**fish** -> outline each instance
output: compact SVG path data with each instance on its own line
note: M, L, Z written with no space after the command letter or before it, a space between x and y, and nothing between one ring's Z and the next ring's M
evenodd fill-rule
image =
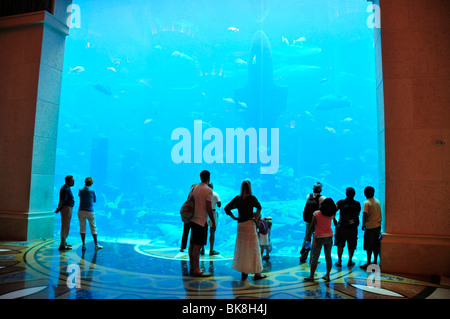
M305 37L301 37L293 41L294 46L296 44L304 44L302 43L306 42L306 38Z
M248 107L246 103L238 101L240 102L238 102L239 108L246 109Z
M330 132L334 134L336 134L336 130L335 129L331 127L325 126L325 129Z
M79 74L85 71L84 67L80 66L78 66L74 68L70 68L69 72L67 73L70 74L72 73Z
M254 35L250 46L248 64L248 80L246 86L234 90L234 100L237 101L245 102L248 107L245 112L239 112L248 126L253 127L257 126L262 127L273 127L275 119L283 112L287 102L287 87L280 86L274 83L273 57L270 42L267 36L262 30L257 30Z
M224 101L228 103L235 103L233 99L231 98L223 98L223 102Z
M144 122L144 124L147 124L153 121L153 119L146 119Z
M329 110L339 108L351 107L351 101L345 96L340 96L332 94L328 94L320 98L318 102L315 106L316 110Z
M120 202L123 196L123 193L117 197L114 202L108 202L106 196L103 194L105 204L108 208L117 209Z
M235 27L230 27L226 30L234 32L239 32L239 29Z
M184 53L178 51L174 51L171 55L171 56L176 57L182 58L187 60L195 62L195 59L194 59L188 55Z
M247 66L247 62L240 58L237 58L235 61L236 64L241 67L246 66Z
M282 43L288 45L290 45L289 40L283 36L282 37Z
M94 84L93 87L100 92L110 96L111 94L112 96L112 93L111 89L107 86L97 83L98 84Z
M107 67L107 70L114 72L117 72L115 68L113 67Z

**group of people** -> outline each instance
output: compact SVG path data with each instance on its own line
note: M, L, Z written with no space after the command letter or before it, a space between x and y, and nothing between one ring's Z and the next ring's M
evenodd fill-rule
M241 279L245 281L249 273L253 273L256 281L267 277L261 273L263 269L262 260L262 255L264 250L268 245L267 232L261 234L266 241L260 245L256 223L261 220L261 206L256 197L252 195L252 191L250 181L246 180L242 183L240 194L235 197L225 206L224 210L227 215L238 222L234 256L232 268L241 272ZM210 172L205 170L200 173L201 183L192 185L188 198L192 197L195 203L194 210L194 214L191 220L186 223L184 229L191 230L191 235L189 249L190 271L191 276L198 277L208 277L212 275L205 272L200 269L199 260L202 248L207 244L208 225L211 229L211 233L214 233L218 219L215 210L216 205L221 203L217 193L213 192L210 182ZM219 254L213 248L214 237L210 237L210 255L214 255ZM187 234L184 230L181 251L185 250L187 243ZM236 209L238 212L237 216L231 211ZM256 208L256 215L254 212Z
M322 190L322 185L318 182L313 187L313 193L307 195L303 216L305 223L305 235L302 247L300 253L300 262L305 263L309 253L311 250L310 265L310 276L305 278L306 281L313 281L315 272L320 254L323 246L326 263L326 274L322 277L326 281L330 280L329 276L332 266L331 250L333 245L333 232L331 226L332 221L335 227L335 242L338 252L338 261L334 264L338 267L342 267L342 257L345 244L347 244L349 258L347 266L351 266L356 265L352 260L357 245L357 241L359 221L359 216L361 209L360 203L354 199L356 192L351 186L346 189L346 198L335 203L331 198L327 198L321 194ZM373 187L367 186L364 190L364 194L366 198L363 204L362 229L364 232L364 243L363 247L367 254L367 259L366 264L359 266L363 269L367 269L368 265L375 263L376 265L380 250L381 230L381 224L382 218L380 202L374 197L375 191ZM340 212L339 221L337 221L335 216L338 211ZM371 259L373 254L374 259L372 263Z
M307 196L303 214L305 225L305 235L300 253L300 262L305 263L310 252L310 276L305 278L306 281L313 281L319 258L323 246L327 270L323 279L328 281L332 266L331 251L333 244L333 234L338 251L338 260L335 265L342 268L342 256L346 242L349 254L348 267L355 264L352 260L356 248L361 204L354 199L355 191L351 186L346 189L346 198L335 203L333 199L322 196L322 184L318 182L313 187L313 192ZM255 281L267 277L263 273L262 259L269 259L271 217L261 217L261 204L253 194L250 181L244 180L241 185L240 194L234 197L224 208L225 213L237 222L237 232L232 269L241 272L241 279L245 281L249 274L253 272ZM189 230L191 234L189 246L190 274L195 277L207 277L212 276L200 269L200 255L204 253L204 247L207 243L208 229L210 227L210 255L219 255L214 249L215 233L219 217L216 208L222 205L219 195L213 191L213 186L210 182L210 172L204 169L200 174L201 183L192 185L189 195L195 202L193 218L184 224L181 251L186 249ZM374 197L375 189L369 186L364 189L366 200L363 204L362 229L364 233L364 249L367 253L367 263L361 266L364 270L372 263L377 263L380 248L381 226L382 217L380 202ZM78 214L82 244L82 250L86 251L86 227L88 221L96 250L104 248L97 242L97 231L93 206L96 201L95 191L91 187L93 183L92 177L86 177L84 188L79 190L80 203ZM63 251L70 250L72 246L66 242L69 233L73 207L75 202L71 189L75 182L73 176L69 175L65 177L65 184L60 188L59 203L55 213L61 213L61 239L59 250ZM332 221L335 227L334 235L331 226ZM336 214L339 210L339 220L336 220ZM233 210L238 212L237 217Z
M346 242L349 254L348 266L356 265L352 259L357 246L359 219L361 204L354 199L356 192L351 186L346 189L346 198L335 203L332 198L327 198L321 194L322 190L321 182L317 182L313 187L313 192L307 196L303 214L303 219L305 223L305 235L300 253L300 262L305 263L310 252L310 275L304 280L313 281L319 258L323 246L326 263L326 273L322 278L329 282L332 265L331 251L333 244L333 235L338 251L338 260L334 266L342 268L342 256ZM240 194L234 197L224 208L226 214L238 222L236 239L232 269L241 272L241 279L245 281L249 274L253 272L255 280L266 278L262 273L263 269L262 260L269 258L270 244L270 232L271 218L261 218L261 205L252 192L250 181L244 180L241 185ZM221 203L217 193L213 192L210 182L210 172L205 170L200 173L201 183L193 185L188 196L194 198L195 205L193 218L185 223L181 251L186 248L188 235L187 230L191 229L191 238L189 247L190 275L196 277L210 277L209 273L202 271L199 266L200 253L207 242L208 224L213 235L217 225L218 216L215 210L216 202L220 208ZM364 189L366 200L363 204L362 229L364 233L364 249L367 253L367 262L360 268L365 269L372 263L377 263L380 248L382 215L380 202L374 197L375 191L373 187L369 186ZM210 255L219 254L213 249L214 237L210 237ZM335 235L331 227L333 221L335 228ZM335 215L340 212L338 221ZM237 216L232 212L237 209ZM261 227L261 223L265 223L265 227ZM266 256L262 255L266 249Z
M82 242L82 251L86 251L85 235L86 237L86 224L89 223L90 229L94 242L96 251L103 248L102 246L98 244L97 237L97 232L94 209L94 204L96 201L96 196L95 192L91 187L93 183L92 177L87 177L85 180L85 186L79 190L78 195L80 198L80 202L78 215L80 226L80 234ZM70 224L72 216L72 212L75 202L71 187L74 186L75 181L72 175L65 176L65 183L60 190L58 206L54 213L60 213L61 217L61 241L58 249L61 251L71 250L72 246L66 242L70 229Z

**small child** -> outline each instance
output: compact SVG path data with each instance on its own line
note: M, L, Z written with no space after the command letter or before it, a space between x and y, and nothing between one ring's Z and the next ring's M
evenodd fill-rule
M270 259L269 253L271 252L272 248L272 246L270 238L272 223L272 218L270 217L263 217L265 218L260 218L257 223L258 233L258 237L261 249L261 256L263 256L262 260L266 260ZM264 257L264 250L266 250L266 254Z

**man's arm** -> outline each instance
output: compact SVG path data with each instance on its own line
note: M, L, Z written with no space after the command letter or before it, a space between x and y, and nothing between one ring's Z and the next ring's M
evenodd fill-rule
M210 219L213 224L211 227L212 228L216 228L215 221L212 208L212 202L210 200L206 200L206 207L207 213Z

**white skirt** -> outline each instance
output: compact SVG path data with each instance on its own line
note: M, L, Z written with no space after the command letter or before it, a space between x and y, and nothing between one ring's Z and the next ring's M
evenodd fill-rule
M250 219L249 221L238 223L236 240L233 264L232 269L245 273L260 273L263 269L260 248L256 228L255 222Z

